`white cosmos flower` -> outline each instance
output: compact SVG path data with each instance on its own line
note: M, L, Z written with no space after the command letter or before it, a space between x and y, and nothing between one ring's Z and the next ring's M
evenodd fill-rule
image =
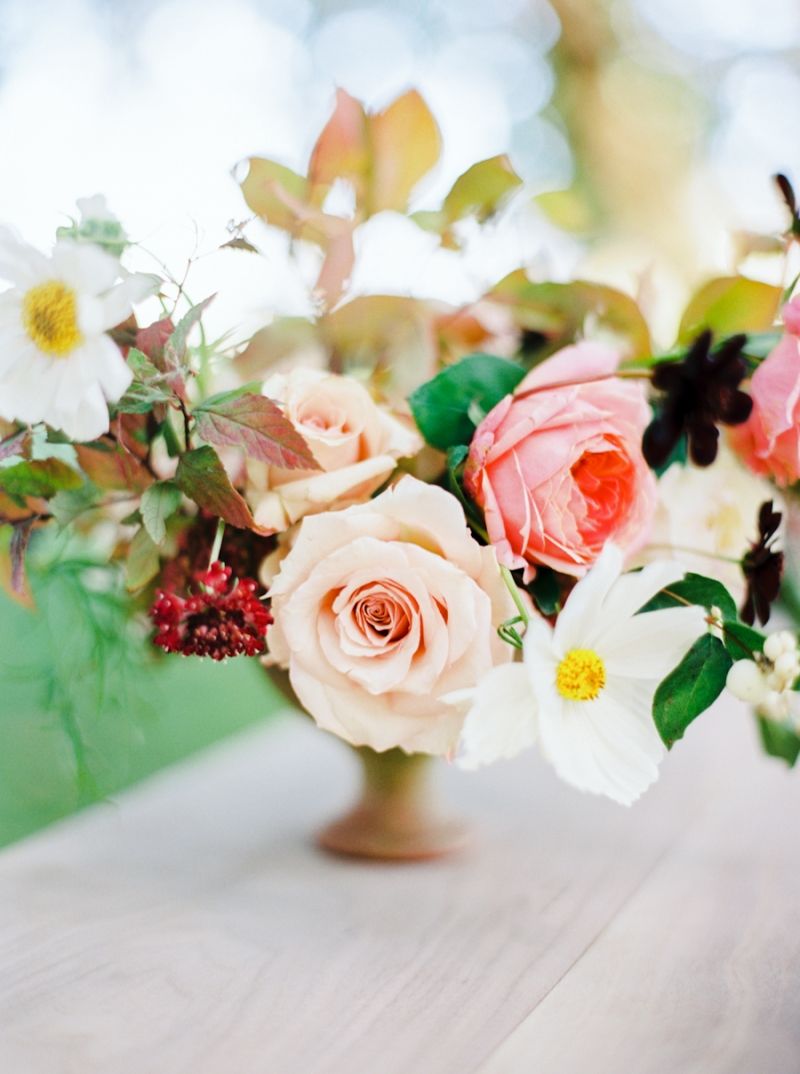
M0 277L12 285L0 295L0 418L32 424L42 421L65 432L72 440L92 440L106 432L109 424L108 403L118 400L131 382L131 370L106 331L128 318L132 305L154 289L154 277L141 274L126 274L117 260L94 245L63 241L56 244L50 258L20 240L9 228L0 227Z
M636 613L656 592L682 577L685 569L674 562L653 562L640 571L622 574L622 552L609 543L590 571L573 589L553 629L544 619L531 619L525 635L523 663L495 668L474 693L459 745L458 764L469 769L515 753L538 739L543 752L560 777L580 790L603 794L625 805L631 804L657 778L659 762L665 751L652 718L652 701L657 685L680 661L705 628L705 611L695 606Z

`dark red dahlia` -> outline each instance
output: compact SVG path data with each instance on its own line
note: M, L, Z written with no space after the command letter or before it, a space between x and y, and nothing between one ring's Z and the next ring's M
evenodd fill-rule
M150 615L156 627L153 643L168 652L210 657L215 660L241 655L255 656L264 652L267 628L272 621L271 614L256 595L259 583L249 578L236 579L231 586L232 569L218 560L206 570L193 574L198 591L185 597L158 589Z
M761 624L766 624L770 617L770 606L779 597L784 563L784 553L774 548L782 516L780 512L774 511L774 503L770 500L761 505L758 517L758 538L742 559L742 568L747 583L744 603L740 615L743 622L752 626L757 618Z

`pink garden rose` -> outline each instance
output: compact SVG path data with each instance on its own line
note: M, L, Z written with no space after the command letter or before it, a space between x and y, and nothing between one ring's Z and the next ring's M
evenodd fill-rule
M782 309L785 331L781 340L756 370L750 382L750 393L753 400L753 409L747 422L730 430L731 443L750 469L756 473L770 477L783 488L800 479L800 295Z
M317 471L286 470L247 459L247 497L258 525L273 532L282 532L307 514L349 505L366 499L391 476L399 458L414 455L422 446L422 440L410 421L406 422L375 402L366 387L355 378L307 368L294 368L290 372L275 374L264 383L263 393L281 406L288 418L305 439L321 469Z
M650 416L642 385L613 378L619 356L601 344L586 342L565 348L530 372L513 393L502 400L479 425L472 442L465 474L465 487L485 512L487 530L500 562L511 568L526 567L526 581L533 575L532 564L543 564L570 575L581 577L597 558L606 542L612 539L630 555L645 543L656 504L655 480L641 453L641 439Z
M269 635L270 659L287 669L297 698L318 724L355 745L367 745L380 752L397 746L408 752L446 754L455 748L463 720L463 710L444 699L453 692L474 687L487 670L512 658L513 650L497 637L497 626L514 615L514 605L503 582L493 549L480 546L469 533L461 506L450 493L407 476L375 499L343 510L305 517L270 589L274 622Z

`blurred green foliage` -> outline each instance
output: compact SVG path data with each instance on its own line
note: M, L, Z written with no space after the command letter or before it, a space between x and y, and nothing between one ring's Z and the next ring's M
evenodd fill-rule
M242 659L225 663L160 656L151 648L143 624L132 619L115 573L76 549L54 550L43 540L32 559L30 579L36 603L33 612L0 595L0 846L94 801L107 799L124 787L217 740L265 718L281 706L281 700L257 661Z

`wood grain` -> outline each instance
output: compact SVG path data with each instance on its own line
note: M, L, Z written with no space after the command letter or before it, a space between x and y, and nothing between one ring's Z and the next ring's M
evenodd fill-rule
M475 775L442 771L448 797L481 824L473 850L449 861L419 865L367 865L324 857L311 845L312 832L350 798L356 768L341 745L299 720L246 735L0 855L0 1069L15 1074L384 1074L675 1073L780 1074L800 1071L799 889L797 855L800 778L759 756L750 722L735 706L711 713L669 757L660 782L632 811L563 788L534 754Z

